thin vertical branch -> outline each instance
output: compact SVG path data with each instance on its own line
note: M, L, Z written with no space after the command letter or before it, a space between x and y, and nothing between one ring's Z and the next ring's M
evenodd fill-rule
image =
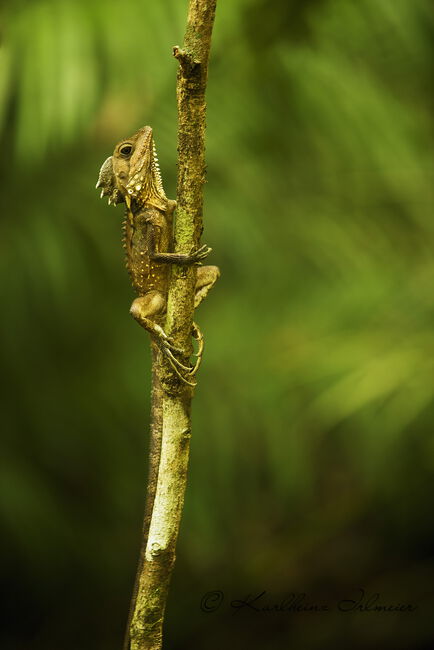
M161 382L162 422L162 442L157 484L144 559L139 577L137 596L130 629L130 650L160 650L162 646L162 627L170 580L175 560L175 551L181 519L186 486L191 432L191 411L192 389L180 380L166 363L162 362L157 370ZM216 0L190 0L185 38L183 48L175 47L173 52L179 63L177 82L178 121L178 170L177 211L175 225L175 251L188 254L197 248L202 231L203 185L205 178L205 150L204 145L206 105L205 101L210 45L216 5ZM166 330L177 346L190 351L196 275L196 268L173 266L168 295Z
M151 409L148 460L148 475L144 516L142 529L140 554L131 599L123 646L123 650L130 650L130 634L134 611L135 611L140 578L144 568L146 546L155 497L161 453L163 396L160 377L162 365L162 354L160 348L155 342L151 340L151 365L152 369L151 390Z

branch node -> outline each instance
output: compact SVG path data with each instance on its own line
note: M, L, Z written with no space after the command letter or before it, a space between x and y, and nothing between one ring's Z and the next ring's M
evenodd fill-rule
M196 60L189 52L183 49L178 46L173 46L173 56L178 60L183 71L190 73L196 69L200 65L200 61Z
M163 549L162 549L161 545L156 542L153 542L151 546L150 553L152 557L156 557L160 555L161 554Z

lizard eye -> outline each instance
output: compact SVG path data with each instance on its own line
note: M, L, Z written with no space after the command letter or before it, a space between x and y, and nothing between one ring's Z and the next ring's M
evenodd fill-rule
M121 147L119 151L122 156L127 156L131 154L132 150L132 146L130 145L125 145Z

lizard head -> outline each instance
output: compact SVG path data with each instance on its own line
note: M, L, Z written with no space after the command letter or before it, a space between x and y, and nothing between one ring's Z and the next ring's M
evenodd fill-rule
M165 209L167 205L167 199L163 189L155 146L151 127L145 126L130 138L123 140L117 144L112 155L102 165L96 187L102 187L101 197L108 196L109 203L117 204L123 202L130 206L132 198L140 205L149 203L160 209Z

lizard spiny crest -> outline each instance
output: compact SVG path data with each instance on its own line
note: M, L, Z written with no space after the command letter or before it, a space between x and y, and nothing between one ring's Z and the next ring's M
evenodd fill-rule
M150 136L153 147L149 147L149 156L144 156L140 158L137 165L126 186L126 189L129 195L139 201L144 199L148 202L153 202L152 199L161 200L165 203L164 208L166 207L167 199L163 188L160 169L155 144L153 141L151 131Z

